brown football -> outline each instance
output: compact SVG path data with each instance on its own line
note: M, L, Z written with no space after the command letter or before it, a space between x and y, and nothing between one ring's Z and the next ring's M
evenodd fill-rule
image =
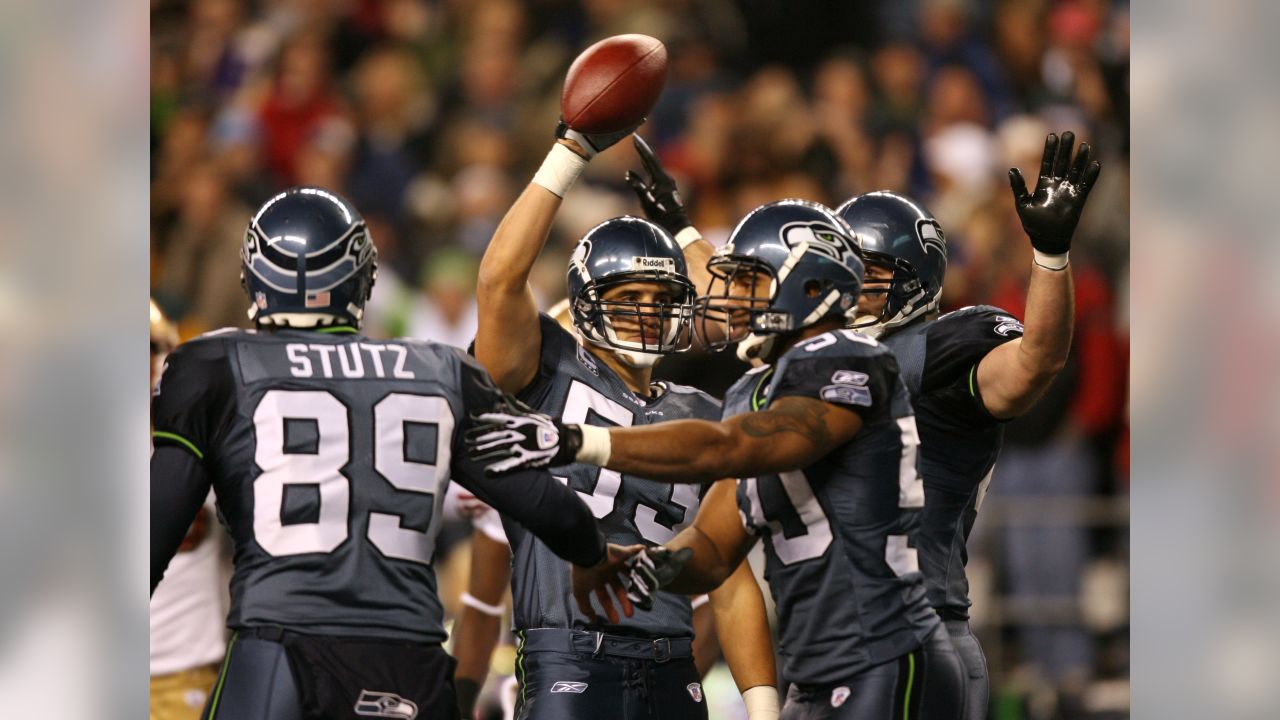
M640 34L627 34L609 37L590 46L575 59L567 73L561 99L562 117L571 128L585 133L607 133L621 131L643 120L656 104L665 83L667 72L667 53L664 45L655 38Z

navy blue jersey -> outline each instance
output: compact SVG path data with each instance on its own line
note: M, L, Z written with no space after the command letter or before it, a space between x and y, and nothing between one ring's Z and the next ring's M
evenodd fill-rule
M479 364L454 347L421 341L374 341L360 335L284 330L270 333L231 330L208 334L183 345L171 354L153 396L154 442L184 447L200 458L215 490L219 514L235 543L229 627L276 625L306 633L390 638L426 642L443 642L442 612L432 565L446 487L452 476L495 508L515 512L538 529L546 525L533 511L579 517L582 530L564 540L583 545L583 559L591 556L590 544L602 542L584 505L546 474L530 474L521 480L487 480L461 447L469 413L494 407L501 396Z
M532 407L565 422L603 426L632 426L679 419L719 419L720 402L696 389L668 383L654 383L656 397L638 398L614 372L579 344L577 340L550 317L540 316L542 341L537 377L519 396ZM665 542L694 521L704 486L661 483L587 465L575 464L550 470L552 474L576 490L595 515L609 543L657 545ZM542 542L506 522L513 553L512 587L514 624L517 629L589 627L587 619L578 610L572 596L568 565L554 557ZM689 597L677 594L657 593L653 610L622 619L621 625L592 625L593 629L654 636L690 636L693 632Z
M851 409L861 417L863 426L852 440L803 470L739 480L737 498L745 527L765 538L766 574L777 609L784 678L792 683L828 684L915 650L940 622L926 602L912 540L924 498L916 463L917 435L908 396L892 354L880 344L846 329L807 339L789 350L773 365L748 372L726 395L724 417L760 410L784 396L809 397Z
M977 365L993 348L1023 335L1023 325L1007 312L991 306L974 306L951 312L936 319L915 323L886 337L883 342L895 352L915 408L921 440L921 468L927 498L917 545L930 603L947 619L967 619L970 604L965 567L967 560L966 544L1001 447L1003 425L985 409L976 381Z

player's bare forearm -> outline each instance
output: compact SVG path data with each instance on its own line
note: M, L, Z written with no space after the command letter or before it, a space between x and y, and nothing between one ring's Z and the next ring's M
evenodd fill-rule
M709 595L714 614L717 633L720 638L721 651L731 671L740 692L759 686L775 687L777 683L776 667L765 604L761 591L749 563L743 560L724 583Z
M1070 267L1055 272L1033 264L1026 306L1024 336L991 350L978 366L977 378L985 408L997 418L1008 419L1024 413L1040 398L1067 361L1073 332L1074 310L1074 293Z
M461 616L454 632L453 653L457 661L455 677L471 680L482 686L488 674L492 653L498 641L502 617L493 610L502 607L510 578L510 552L507 546L478 531L472 536L470 577L467 592L471 599L464 598Z
M561 199L541 186L530 183L501 221L481 261L477 282L478 323L475 350L476 357L504 391L515 392L528 385L536 371L541 339L535 300L528 284L529 275L545 243Z
M807 466L852 437L862 424L855 413L819 400L799 397L787 397L774 402L767 410L739 415L722 422L687 420L660 423L643 427L615 428L610 431L611 451L606 467L625 473L671 483L702 483L725 477L743 477L794 470Z
M712 277L707 268L707 263L714 251L713 246L706 240L701 238L686 246L683 252L687 265L689 277L695 288L699 297L708 294ZM691 226L690 230L697 232Z
M707 493L692 524L665 545L672 550L688 548L694 552L681 573L665 590L691 595L712 592L722 584L743 561L755 541L755 537L746 532L739 517L736 496L737 482L732 479L724 479L715 483Z

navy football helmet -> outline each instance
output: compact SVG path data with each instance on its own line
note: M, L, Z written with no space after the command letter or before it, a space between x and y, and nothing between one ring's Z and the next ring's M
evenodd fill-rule
M568 269L568 293L573 323L585 341L612 350L633 367L650 367L664 354L685 350L691 345L691 321L695 290L689 278L683 251L668 232L648 220L627 216L605 221L585 234L574 250ZM631 282L656 282L669 286L672 298L667 303L604 299L611 288ZM622 339L620 331L638 332L639 340Z
M252 303L247 314L260 326L314 327L328 325L359 325L376 277L376 251L362 217L347 200L319 187L293 188L268 200L251 219L242 248L242 284Z
M707 345L716 349L738 342L738 354L743 360L764 359L770 354L774 339L834 317L847 320L855 307L865 275L857 237L833 211L823 205L805 200L791 199L766 204L750 212L735 228L727 244L718 249L707 264L713 279L708 295L698 300L699 333ZM710 323L721 324L720 333L711 333Z
M861 239L863 262L879 265L892 270L893 274L888 283L868 283L873 287L864 287L864 294L887 294L886 304L878 315L858 317L851 326L876 336L891 328L901 326L936 309L939 305L947 263L947 250L943 230L931 214L921 205L904 196L889 191L878 191L858 196L845 203L836 211Z

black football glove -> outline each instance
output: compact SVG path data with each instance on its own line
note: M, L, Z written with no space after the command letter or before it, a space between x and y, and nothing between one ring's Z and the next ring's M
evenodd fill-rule
M626 582L627 596L636 607L647 611L652 609L654 593L675 580L693 555L692 548L684 548L673 551L661 546L644 549L627 560L628 574Z
M647 182L634 172L628 170L624 179L637 195L646 218L662 227L674 236L691 224L675 181L666 171L650 146L638 134L633 136L633 143L649 177Z
M569 127L565 121L561 119L556 129L555 135L557 139L565 139L574 141L582 151L580 155L589 160L598 153L612 146L627 136L633 133L644 123L643 119L632 127L613 133L584 133Z
M472 415L473 425L464 435L469 456L475 461L484 464L486 475L498 477L522 470L571 464L582 445L582 433L576 425L564 425L556 419L537 412L510 396L506 396L502 404L487 412Z
M1090 192L1100 172L1100 163L1090 161L1090 146L1083 142L1072 163L1073 133L1069 131L1062 134L1061 140L1053 133L1047 136L1039 177L1034 194L1029 194L1021 172L1016 168L1009 169L1009 177L1019 218L1035 250L1048 255L1064 255L1069 251L1072 237Z

